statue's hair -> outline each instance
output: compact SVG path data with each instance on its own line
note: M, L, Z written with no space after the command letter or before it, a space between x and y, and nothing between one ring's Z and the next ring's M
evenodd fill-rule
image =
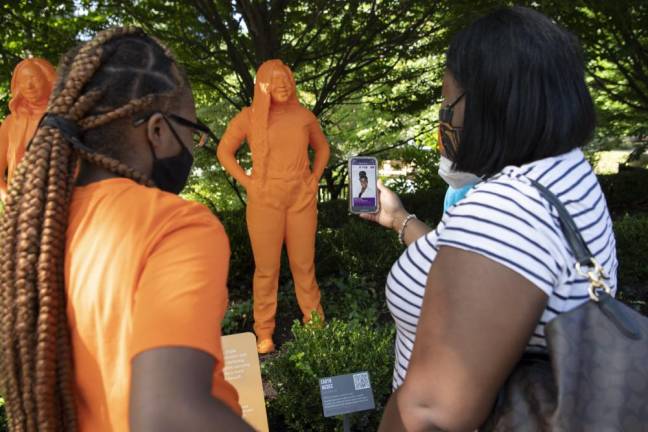
M64 57L59 68L59 79L49 100L48 112L76 123L79 127L84 144L94 151L73 148L57 128L42 124L36 132L10 186L0 230L0 391L5 400L10 429L14 431L75 431L77 427L73 386L74 375L71 344L66 309L66 294L64 280L65 235L68 224L68 212L79 161L97 166L151 187L151 180L119 160L119 143L105 138L123 126L136 113L153 110L165 110L188 87L184 76L168 50L158 41L136 28L115 28L98 33L95 38L70 52Z

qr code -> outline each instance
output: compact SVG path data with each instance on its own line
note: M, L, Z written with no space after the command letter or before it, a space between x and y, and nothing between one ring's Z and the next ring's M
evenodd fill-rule
M361 373L353 374L353 378L355 390L362 390L371 388L370 382L369 375L366 371Z

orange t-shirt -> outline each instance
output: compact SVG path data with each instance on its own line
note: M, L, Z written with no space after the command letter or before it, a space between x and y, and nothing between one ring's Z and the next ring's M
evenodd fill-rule
M65 278L67 297L67 312L71 333L75 371L75 392L80 431L127 431L131 367L131 361L138 353L158 347L179 346L195 348L207 352L216 359L212 393L239 414L238 395L232 386L224 380L220 326L228 303L226 283L230 250L227 236L221 223L205 207L154 188L147 188L125 178L114 178L75 188L72 200L66 241Z

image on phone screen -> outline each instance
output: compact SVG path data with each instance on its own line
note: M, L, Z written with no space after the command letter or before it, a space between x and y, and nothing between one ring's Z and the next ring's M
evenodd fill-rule
M355 157L350 159L349 163L350 183L350 210L354 213L371 213L376 212L378 208L377 191L376 185L377 183L377 160L372 157Z

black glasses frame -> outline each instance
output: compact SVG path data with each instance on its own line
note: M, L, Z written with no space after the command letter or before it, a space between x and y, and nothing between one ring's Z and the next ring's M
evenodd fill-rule
M462 92L459 96L449 103L444 106L443 105L439 111L439 121L451 125L453 114L453 109L456 104L465 96L465 92Z
M194 122L176 114L159 111L152 111L154 112L149 112L137 117L133 121L133 126L137 127L141 125L149 119L153 114L160 113L165 117L170 119L182 126L192 129L199 132L215 142L219 142L216 136L210 129L210 128L200 121ZM196 146L201 147L206 144L207 140L202 138L201 137L200 143Z

